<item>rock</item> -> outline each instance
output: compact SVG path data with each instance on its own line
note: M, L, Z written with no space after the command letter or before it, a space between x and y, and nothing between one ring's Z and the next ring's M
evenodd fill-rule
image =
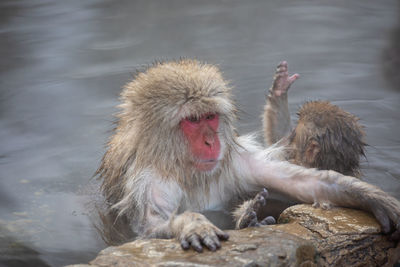
M116 247L110 247L102 251L90 264L97 266L208 266L282 266L299 265L308 261L312 263L315 257L315 250L309 241L304 240L293 235L267 228L250 228L240 231L229 231L230 235L230 240L222 243L222 248L217 252L205 251L201 254L191 250L183 252L177 240L164 240L160 239L146 240L139 240Z
M115 247L110 247L100 252L98 256L87 265L74 265L78 266L232 266L342 266L392 266L400 256L400 246L396 247L395 243L388 240L387 236L380 235L380 226L372 216L362 211L340 208L336 208L329 210L316 209L308 205L296 205L285 210L279 218L281 224L254 228L249 228L237 231L227 231L230 235L229 241L223 242L221 249L216 252L211 252L206 250L202 253L197 253L192 250L182 251L179 244L176 240L155 239L147 240L138 240Z
M296 205L285 210L281 215L278 222L289 222L286 224L277 224L275 228L302 238L311 241L318 252L318 266L385 266L393 266L396 261L400 259L400 246L397 246L393 241L389 241L388 236L380 234L381 230L380 226L373 216L362 211L343 208L334 208L330 210L325 210L318 208L313 208L308 205Z

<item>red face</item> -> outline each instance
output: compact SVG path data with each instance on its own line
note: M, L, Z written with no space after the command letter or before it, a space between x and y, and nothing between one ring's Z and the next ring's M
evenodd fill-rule
M210 113L204 115L199 118L191 117L184 119L180 122L180 126L185 137L187 138L191 152L195 159L196 160L195 165L198 170L203 171L208 171L213 169L217 165L220 152L221 148L220 141L217 132L219 124L219 118L218 114Z

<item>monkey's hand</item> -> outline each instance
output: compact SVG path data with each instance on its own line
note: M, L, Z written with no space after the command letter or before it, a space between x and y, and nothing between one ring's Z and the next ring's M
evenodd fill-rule
M288 71L288 65L286 61L281 61L278 66L276 70L272 87L269 90L270 96L275 97L279 97L283 94L287 93L292 83L300 77L300 75L296 73L291 76L289 76Z
M229 240L229 235L221 230L215 226L203 215L198 213L190 212L185 212L177 216L173 221L172 226L174 230L176 236L180 242L182 248L186 250L192 247L195 251L199 252L203 252L203 245L209 249L209 250L214 251L221 247L220 240Z
M236 229L241 229L249 227L256 227L262 225L270 225L276 223L275 219L271 216L264 217L260 222L257 215L262 207L266 205L266 200L268 196L268 192L265 188L260 192L252 199L244 203L234 212L234 216L236 219Z
M299 78L299 74L295 74L289 77L288 70L288 66L286 61L282 61L277 67L272 86L266 94L267 105L265 105L263 118L264 136L267 145L272 145L285 136L291 131L290 114L288 106L288 97L287 92L294 81Z
M400 240L400 202L396 199L394 197L390 196L382 191L378 192L377 198L366 200L369 205L370 209L374 215L381 225L383 233L387 234L391 233L391 240Z

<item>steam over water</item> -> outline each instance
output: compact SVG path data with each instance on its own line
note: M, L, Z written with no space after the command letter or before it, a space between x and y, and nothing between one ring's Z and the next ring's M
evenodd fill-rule
M362 165L365 180L378 186L400 199L400 34L399 2L394 0L345 1L341 0L254 1L176 0L169 1L89 0L85 1L3 0L0 6L0 265L55 266L89 261L106 246L87 215L91 212L84 205L94 173L105 150L104 146L110 133L121 87L131 79L132 73L155 60L172 59L183 57L195 58L219 65L234 87L234 92L241 111L238 127L241 134L261 130L261 114L264 102L264 92L271 84L275 67L279 61L288 60L290 72L299 72L301 77L290 90L290 108L293 114L305 100L328 100L357 115L366 127L368 147L367 156Z

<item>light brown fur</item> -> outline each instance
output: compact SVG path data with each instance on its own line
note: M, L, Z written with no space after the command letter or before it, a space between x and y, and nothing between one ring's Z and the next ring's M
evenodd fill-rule
M97 172L103 180L102 188L107 198L112 203L116 203L123 197L126 172L130 166L134 166L133 173L139 173L147 167L151 166L166 179L174 179L189 192L199 187L207 189L209 179L218 179L218 172L208 179L197 173L192 173L192 169L186 168L190 156L187 152L179 127L180 120L189 115L200 115L210 111L219 113L221 122L220 134L227 144L224 160L228 160L230 151L234 145L234 134L233 121L236 117L236 110L231 99L230 89L215 66L204 64L191 60L182 60L177 62L157 63L144 72L138 74L133 81L127 84L121 94L122 103L119 107L122 111L117 115L118 121L115 133L108 144L108 149ZM186 176L194 178L185 180ZM222 168L227 164L223 161Z
M289 161L295 164L310 168L316 168L322 170L333 170L346 175L361 177L360 164L360 157L364 156L365 136L363 126L359 124L359 119L355 116L334 105L327 101L311 101L304 104L297 113L299 117L296 128L291 130L288 102L288 91L293 82L298 78L298 74L289 77L286 61L278 65L274 78L274 81L267 94L267 100L264 110L263 116L264 135L265 143L274 147L276 159ZM256 212L258 217L263 217L266 209L255 208L257 197L240 205L233 214L236 221L236 227L240 228L247 223L254 223L257 219L248 220L249 214Z
M283 62L278 65L274 78L274 82L268 92L267 99L263 114L264 136L267 145L272 145L281 140L280 143L287 148L283 158L299 165L309 168L316 168L322 170L334 170L346 175L360 177L361 173L359 164L361 156L365 156L364 152L365 142L365 133L356 116L334 105L327 101L311 101L306 103L299 109L298 113L299 119L295 129L291 131L290 115L288 107L288 91L293 82L300 76L296 74L289 76L287 63ZM287 138L287 141L280 139Z
M299 118L297 126L291 137L290 144L296 151L294 159L294 163L311 168L317 168L323 170L334 170L343 174L359 177L361 176L359 161L361 156L365 156L364 147L366 144L364 140L365 134L363 127L358 123L359 119L355 116L326 101L310 101L302 106L298 112Z
M265 187L282 192L306 203L321 203L328 202L338 205L363 208L374 213L389 232L391 221L397 221L400 217L400 203L379 189L348 176L344 176L333 171L320 171L291 164L282 160L271 148L265 150L255 141L253 136L237 136L233 125L236 118L236 109L231 97L231 89L216 67L193 60L181 60L162 63L157 63L143 72L137 74L134 80L126 85L121 94L120 112L117 116L118 122L115 131L108 144L107 149L97 173L102 182L102 190L108 202L109 209L128 220L133 230L142 237L178 238L183 249L191 247L198 251L202 251L203 244L212 251L220 247L219 240L226 240L228 236L197 212L209 209L227 209L234 199ZM208 113L216 113L219 117L218 137L221 143L221 148L217 165L210 171L196 170L194 157L188 148L188 141L180 129L181 121L194 116L199 117Z

